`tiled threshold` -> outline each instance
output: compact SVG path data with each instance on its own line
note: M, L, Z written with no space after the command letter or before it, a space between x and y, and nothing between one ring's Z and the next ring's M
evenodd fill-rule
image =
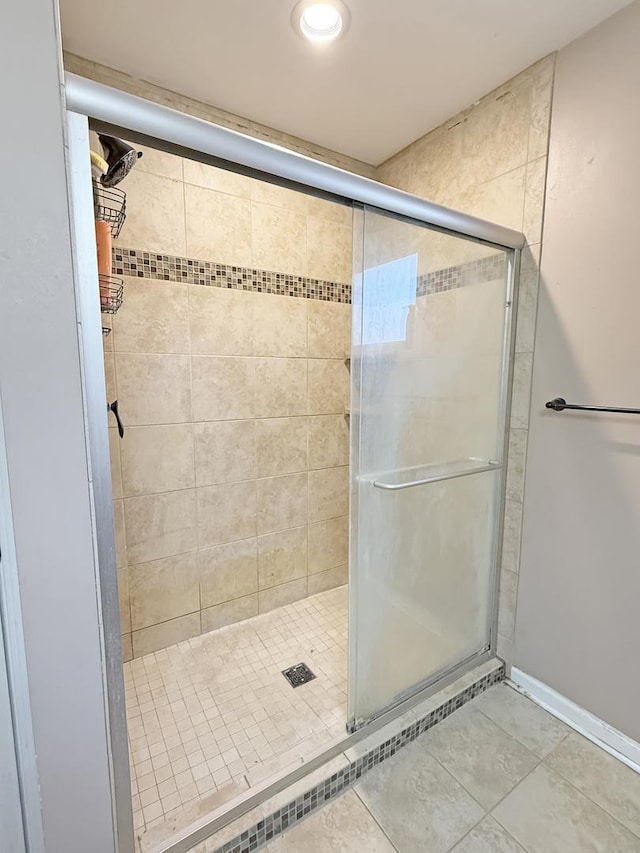
M142 846L142 853L180 852L189 850L193 853L247 853L258 850L281 833L340 794L358 781L370 770L393 755L400 749L446 718L469 701L505 678L505 665L497 658L479 665L438 692L409 709L396 719L370 734L302 778L223 827L219 831L192 847L184 846L185 839L212 823L242 804L242 797L236 802L229 802L192 825L188 829L156 846ZM277 779L266 780L264 788L265 792Z

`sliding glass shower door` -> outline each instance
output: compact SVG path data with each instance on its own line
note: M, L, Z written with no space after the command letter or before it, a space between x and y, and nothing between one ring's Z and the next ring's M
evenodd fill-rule
M365 208L356 212L353 302L351 446L350 648L349 725L356 728L446 672L489 649L495 606L495 583L503 489L503 462L510 335L512 256L510 252L438 231Z

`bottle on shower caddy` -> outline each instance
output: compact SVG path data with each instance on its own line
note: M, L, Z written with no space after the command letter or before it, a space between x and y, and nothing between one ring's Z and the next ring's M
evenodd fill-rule
M101 307L109 304L109 281L112 274L112 237L110 223L99 217L99 206L96 204L95 234L96 238L98 273L99 274ZM95 186L108 169L108 165L102 156L91 150L91 164L92 176Z

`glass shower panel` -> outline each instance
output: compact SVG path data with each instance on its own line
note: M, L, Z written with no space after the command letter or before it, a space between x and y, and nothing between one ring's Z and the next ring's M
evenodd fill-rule
M365 209L356 219L353 319L351 440L350 658L349 725L355 728L489 646L493 615L498 518L501 507L510 309L510 260L508 252Z

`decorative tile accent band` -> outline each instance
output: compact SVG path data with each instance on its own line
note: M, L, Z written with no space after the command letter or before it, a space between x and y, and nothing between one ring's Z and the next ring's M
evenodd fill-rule
M308 791L303 795L284 806L235 838L218 848L214 853L248 853L259 849L287 829L334 798L361 779L372 768L394 755L397 751L446 718L466 703L505 678L505 666L501 667L484 676L467 688L397 734Z
M351 285L268 271L167 255L161 255L134 249L118 247L113 248L113 272L117 275L156 279L232 289L268 293L326 301L344 303L351 303Z
M506 272L506 256L504 252L499 253L463 264L442 269L433 272L418 276L417 285L417 297L459 288L466 285L475 284L496 280L504 276Z
M347 304L351 303L351 285L299 276L169 255L161 255L135 249L122 248L118 246L113 249L113 271L115 275L154 279L248 291L261 292ZM417 276L416 295L419 297L497 279L505 275L506 255L502 252L484 258Z

